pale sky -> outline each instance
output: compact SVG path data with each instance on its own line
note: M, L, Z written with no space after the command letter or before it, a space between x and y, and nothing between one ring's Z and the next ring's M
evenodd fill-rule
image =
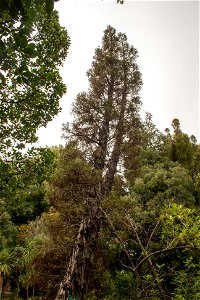
M138 51L139 57L137 61L143 78L143 86L140 93L142 104L141 117L145 111L150 112L153 116L153 120L157 127L162 131L171 125L172 119L179 118L182 130L190 135L194 134L200 142L199 127L199 33L199 1L126 1L123 5L117 4L115 0L61 0L56 3L56 8L59 12L61 25L67 28L71 40L71 44L67 58L61 71L63 79L67 86L67 93L61 100L62 111L47 127L39 130L39 142L41 146L48 146L64 144L61 135L62 124L71 121L70 109L73 101L79 92L87 91L88 85L86 71L90 68L95 48L101 44L103 32L109 24L119 32L126 33L129 44L133 45Z

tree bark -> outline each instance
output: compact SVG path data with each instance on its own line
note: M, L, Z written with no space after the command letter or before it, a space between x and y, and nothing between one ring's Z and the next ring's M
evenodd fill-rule
M77 296L79 300L82 300L84 296L87 292L88 284L88 276L93 263L93 254L97 237L100 227L100 214L98 202L98 199L94 199L90 198L88 201L89 207L84 216L80 225L78 234L74 245L72 254L68 266L67 273L62 282L55 300L61 300L68 299L68 295Z

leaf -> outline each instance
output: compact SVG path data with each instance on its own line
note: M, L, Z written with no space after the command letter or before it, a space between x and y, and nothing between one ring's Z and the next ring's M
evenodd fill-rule
M25 49L24 51L30 56L28 57L32 57L32 58L37 56L37 52L35 48L35 44L33 43L32 43L28 44L28 45Z
M18 47L22 49L24 49L27 45L28 41L27 43L27 36L24 34L25 33L20 31L16 33L15 32L14 37L15 43L17 47L18 49Z
M30 34L33 24L33 20L27 16L23 16L21 20L21 22L27 30Z

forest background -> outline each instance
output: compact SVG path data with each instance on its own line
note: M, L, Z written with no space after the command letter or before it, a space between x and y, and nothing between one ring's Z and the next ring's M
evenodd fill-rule
M130 299L200 299L199 249L200 239L199 233L200 163L200 148L194 135L189 136L182 131L180 122L176 117L172 121L172 130L159 131L153 123L151 113L146 113L145 121L140 118L142 77L137 61L138 51L128 43L126 34L118 32L109 25L102 34L102 45L96 48L91 67L87 72L89 87L88 92L80 92L75 99L72 110L74 118L70 124L65 123L63 130L66 141L65 146L39 148L30 146L37 142L37 129L48 124L60 110L59 101L66 91L66 87L62 80L59 71L67 55L70 41L67 31L59 23L58 13L53 9L54 5L53 1L8 1L1 1L0 12L1 31L0 54L1 71L0 76L1 94L0 173L0 298L13 299Z

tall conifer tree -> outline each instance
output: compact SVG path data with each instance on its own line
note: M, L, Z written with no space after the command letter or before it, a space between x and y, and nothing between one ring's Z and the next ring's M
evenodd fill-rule
M70 125L64 125L64 131L67 139L76 141L84 154L86 159L93 167L94 172L98 174L99 179L93 187L89 189L86 203L88 204L82 219L73 248L66 275L60 285L56 300L61 300L68 299L68 294L76 295L82 300L88 289L88 274L92 266L92 260L95 244L100 228L102 216L100 207L102 200L106 199L112 189L115 176L119 170L128 170L136 168L135 163L135 158L140 144L141 124L139 113L141 102L138 94L141 88L142 82L141 75L136 60L138 54L136 49L128 44L126 34L118 33L109 25L104 32L102 46L96 49L94 58L91 68L87 73L90 85L87 93L85 92L78 94L73 107L74 122Z

